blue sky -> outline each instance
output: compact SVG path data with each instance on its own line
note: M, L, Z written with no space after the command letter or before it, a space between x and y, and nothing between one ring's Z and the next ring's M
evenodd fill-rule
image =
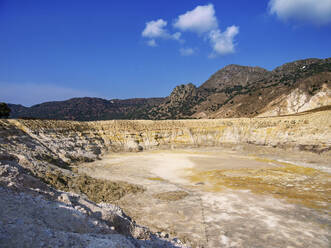
M115 98L151 97L167 96L176 85L191 82L199 86L218 70L228 64L259 66L270 69L289 61L311 57L322 58L331 57L331 0L270 0L262 1L232 0L196 1L182 0L178 1L160 0L156 1L136 0L107 1L75 0L40 1L32 0L0 0L0 101L21 104L28 106L46 101L67 99L73 97L94 96L108 99Z

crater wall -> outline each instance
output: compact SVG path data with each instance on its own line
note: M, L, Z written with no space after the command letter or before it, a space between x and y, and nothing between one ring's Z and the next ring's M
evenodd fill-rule
M173 148L187 146L197 147L202 146L218 146L230 144L242 144L247 143L266 146L275 146L285 148L295 148L320 152L329 151L331 146L331 111L323 111L319 112L291 116L264 118L216 119L210 120L175 120L153 121L141 120L131 121L123 120L88 122L37 120L2 120L2 125L13 131L5 132L7 136L11 134L16 135L14 130L22 132L36 143L47 153L62 160L67 163L94 160L107 151L139 151L149 149Z
M60 236L48 242L61 242L65 239L69 244L62 247L69 247L73 239L78 240L82 245L76 247L87 247L87 243L92 241L101 242L86 235L92 231L86 229L84 234L78 235L72 238L70 233L79 233L81 229L73 229L74 222L71 217L79 215L89 221L97 221L96 227L100 228L100 233L109 233L104 241L121 243L123 247L132 247L131 242L136 243L143 242L144 247L187 247L180 244L174 239L156 235L137 225L128 217L118 213L114 205L108 205L128 194L134 194L146 190L136 185L128 183L107 181L93 178L74 170L74 165L83 162L98 160L106 152L137 151L153 149L214 146L250 144L281 147L285 149L300 149L329 154L331 150L331 110L290 116L267 118L252 118L204 120L148 121L109 121L87 122L38 120L0 120L0 176L1 212L0 221L7 220L13 223L19 213L22 219L31 218L34 222L33 226L17 224L14 228L9 230L9 225L0 226L0 245L8 243L8 240L18 240L24 243L29 242L30 247L41 247L34 240L30 241L32 235L38 235L39 227L43 230L52 230ZM54 219L52 209L45 209L45 217L30 215L22 211L17 211L17 204L34 212L40 212L39 201L41 195L43 201L49 200L48 206L61 206L60 211L56 213L57 223L64 223L60 233L48 219ZM37 204L32 205L20 196L29 197ZM14 238L17 233L27 234L19 239ZM40 227L40 218L44 219L45 227ZM100 204L96 204L85 199L86 197ZM112 236L114 234L121 234L125 236ZM31 230L31 235L24 230ZM63 209L69 209L67 214ZM124 241L130 244L124 245Z

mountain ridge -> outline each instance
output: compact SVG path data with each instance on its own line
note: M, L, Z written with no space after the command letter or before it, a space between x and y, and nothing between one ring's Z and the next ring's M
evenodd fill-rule
M145 108L150 108L163 101L163 98L136 98L120 100L121 99L112 99L108 100L100 98L88 97L76 97L63 101L56 101L46 102L29 107L25 107L21 105L8 104L12 111L11 116L13 118L27 118L50 119L73 120L83 121L117 119L131 119L137 116L141 117Z
M319 107L325 104L331 104L331 91L330 87L331 77L329 73L331 72L331 58L326 59L308 59L291 62L278 67L271 71L258 67L254 67L231 65L225 67L215 73L204 83L199 87L197 92L198 98L196 101L190 99L173 104L173 102L163 104L156 109L153 109L153 113L157 113L155 119L201 118L252 117L262 115L262 111L268 111L265 107L269 103L303 85L299 93L308 103L312 96L318 94L324 95L322 101L314 99L314 106ZM190 110L178 113L176 106L182 107L190 105ZM296 112L292 109L291 111L277 111L280 113L287 114ZM314 77L314 75L320 75L320 77ZM174 91L179 90L175 87ZM309 109L306 105L305 110Z
M331 104L331 58L321 59L309 58L286 63L270 71L258 66L246 66L233 64L227 65L210 76L200 87L190 83L176 86L168 97L162 98L151 98L111 99L93 98L89 97L73 98L65 101L47 102L28 107L20 105L8 104L12 110L11 118L33 118L88 121L91 120L128 119L171 119L204 118L249 117L271 115L289 114Z

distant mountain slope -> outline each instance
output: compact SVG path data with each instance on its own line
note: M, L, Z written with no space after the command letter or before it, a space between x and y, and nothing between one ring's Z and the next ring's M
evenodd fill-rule
M107 100L98 98L83 97L85 98L75 98L64 101L57 101L38 104L31 107L26 107L19 105L8 104L12 111L11 116L13 118L20 118L24 117L29 118L53 119L86 121L89 120L99 120L122 119L145 119L149 117L146 114L148 110L162 102L164 98L141 98L122 100L115 99L111 100Z
M21 105L9 105L12 111L11 117L16 118L23 117L51 119L76 120L144 119L174 119L197 118L213 118L271 116L293 114L324 106L331 105L331 58L326 59L308 59L291 62L278 67L271 71L262 68L236 65L229 65L218 71L199 87L197 87L191 83L177 86L167 98L142 98L122 100L115 99L111 100L96 98L74 98L66 101L50 102L39 104L28 108Z
M331 58L326 59L311 59L301 60L285 64L276 68L271 72L259 67L253 67L234 65L227 66L217 72L198 88L191 84L179 86L174 89L167 101L151 110L149 114L152 119L161 119L198 118L252 117L259 116L290 114L315 108L331 104Z

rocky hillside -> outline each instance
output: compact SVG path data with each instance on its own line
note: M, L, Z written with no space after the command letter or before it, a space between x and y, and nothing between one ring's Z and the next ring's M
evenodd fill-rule
M229 65L218 71L199 87L197 87L191 83L177 86L169 96L165 98L130 99L124 100L106 100L98 98L76 98L65 101L42 103L29 108L19 105L10 105L12 118L26 117L31 118L70 120L81 120L85 121L93 120L130 119L155 119L219 118L240 117L273 116L292 114L324 106L331 105L331 58L326 59L307 59L285 64L270 71L262 68L236 65Z
M274 116L288 114L292 114L322 106L331 105L331 58L326 59L309 59L297 61L280 66L272 71L268 71L262 68L234 65L227 66L217 72L198 88L191 84L176 87L168 100L159 106L155 107L149 112L150 118L159 119L202 118L252 117L257 116Z
M270 72L265 69L258 67L253 67L236 65L232 64L225 67L217 72L208 79L200 88L207 89L216 89L219 91L225 90L225 89L230 87L239 86L239 85L243 87L247 86L251 82L255 82L260 80L266 77Z

